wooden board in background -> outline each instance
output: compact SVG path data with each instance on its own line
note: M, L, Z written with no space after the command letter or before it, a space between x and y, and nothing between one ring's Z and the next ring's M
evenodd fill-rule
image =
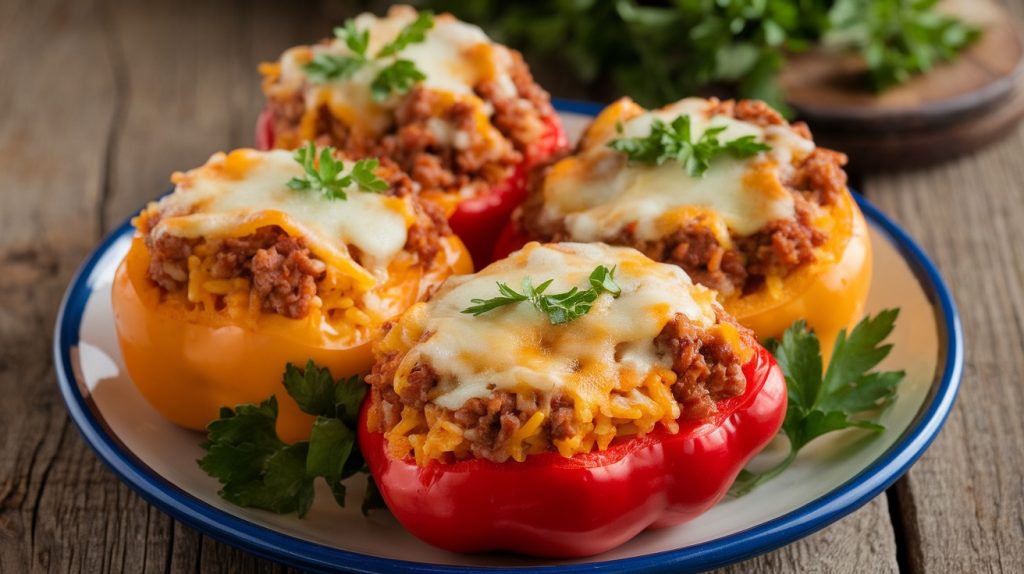
M792 56L779 77L790 103L810 125L818 143L849 153L854 168L860 171L876 168L902 168L930 164L972 151L996 140L1009 132L1024 115L1024 95L1019 87L1024 69L1024 52L1015 21L1002 4L995 0L957 0L943 3L943 9L981 27L984 33L979 41L954 62L940 65L927 73L877 95L866 87L865 66L860 57L831 54L820 50Z

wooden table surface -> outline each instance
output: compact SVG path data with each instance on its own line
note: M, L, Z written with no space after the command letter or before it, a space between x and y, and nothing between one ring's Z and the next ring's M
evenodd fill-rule
M59 299L74 270L107 231L165 188L171 171L201 164L213 151L251 144L254 120L261 102L255 63L276 57L283 48L322 37L348 13L337 3L256 1L0 0L0 572L45 571L278 571L284 568L223 545L169 518L121 484L89 450L69 420L57 389L51 357L51 335ZM860 175L855 181L870 200L890 214L927 249L949 282L960 306L967 346L962 392L944 431L914 468L883 496L817 534L727 570L733 572L1024 572L1024 223L1024 130L1022 126L1006 139L977 153L937 167L890 175ZM1011 6L1018 23L1024 18L1024 0ZM558 84L555 95L587 96Z

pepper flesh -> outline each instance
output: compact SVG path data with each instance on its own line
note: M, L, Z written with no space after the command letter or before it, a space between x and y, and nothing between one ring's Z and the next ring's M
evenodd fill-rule
M710 419L681 424L678 434L657 431L648 435L617 440L606 450L566 458L554 452L531 455L523 462L496 463L479 458L446 464L435 460L422 467L409 458L399 460L388 456L385 436L367 429L368 400L360 417L359 445L388 508L405 528L426 542L452 552L510 551L534 556L564 558L593 555L617 547L645 529L677 525L699 516L722 498L746 463L776 436L785 415L787 399L785 379L771 354L761 347L743 369L748 384L744 394L718 403L718 414Z
M141 237L136 237L128 254L117 270L112 288L112 301L119 343L128 374L142 395L163 417L180 426L203 431L208 422L217 418L220 408L245 403L257 404L272 394L278 396L279 410L276 430L283 441L292 442L307 439L315 418L300 411L283 386L282 375L287 363L303 365L310 359L329 369L335 378L366 374L374 362L371 349L373 338L353 343L334 336L312 321L291 319L271 313L263 313L255 326L189 319L161 301L160 289L146 275L150 254ZM454 273L466 273L472 270L468 255L457 238L452 236L448 251ZM399 286L407 306L416 300L419 288L420 279Z
M720 300L725 310L743 325L753 330L759 339L778 338L795 320L805 320L818 336L824 360L828 360L839 331L851 328L861 317L870 287L872 272L872 250L867 225L850 192L846 190L832 212L834 222L828 242L820 249L822 259L796 270L782 280L781 288L773 294L766 289L754 293ZM497 240L492 259L501 259L525 245L530 240L510 221Z
M511 174L504 180L492 186L488 193L464 199L458 199L450 193L424 193L427 197L439 203L448 215L448 220L453 232L462 240L475 262L489 262L501 230L509 220L514 209L524 201L528 192L528 181L531 168L545 161L568 147L568 140L556 113L544 118L545 132L524 154L524 161L512 168ZM256 149L267 150L274 148L275 140L272 115L268 108L264 108L257 121L256 134Z

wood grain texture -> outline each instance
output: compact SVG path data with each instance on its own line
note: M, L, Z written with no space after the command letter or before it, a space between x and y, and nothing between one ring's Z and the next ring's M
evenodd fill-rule
M890 520L885 495L873 500L860 510L831 526L806 538L775 551L717 571L720 574L772 573L785 572L827 572L835 574L898 573L896 541Z
M952 288L961 311L967 348L964 378L957 406L944 430L898 490L907 531L910 567L916 572L954 572L963 571L1024 572L1024 473L1024 390L1020 375L1024 370L1024 214L1024 163L1020 160L1024 144L1024 130L1017 130L1013 136L983 152L933 169L865 179L872 198L926 247Z
M261 103L255 65L291 45L320 37L347 14L344 4L297 2L95 0L91 2L0 0L0 77L18 79L0 84L0 399L0 572L47 571L279 572L286 569L211 540L154 509L121 484L86 447L68 421L50 367L50 335L59 298L74 268L107 230L168 187L169 172L199 164L215 150L251 143L252 124ZM897 176L865 177L866 192L920 239L952 281L963 312L970 347L964 393L948 426L932 449L895 491L897 530L883 497L816 535L723 572L895 572L901 565L917 573L965 570L1024 571L1019 541L1024 538L1022 390L1017 373L1024 371L1024 241L1022 181L1024 134L1020 133L979 155L939 168ZM906 560L897 564L897 543Z

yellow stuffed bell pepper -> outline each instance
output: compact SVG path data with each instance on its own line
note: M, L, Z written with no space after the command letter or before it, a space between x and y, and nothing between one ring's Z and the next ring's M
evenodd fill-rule
M854 325L862 313L871 279L871 246L864 218L846 185L845 155L816 146L803 123L790 124L763 102L689 98L650 112L628 99L618 100L600 113L584 133L577 150L536 177L530 195L500 239L494 256L499 259L531 240L597 242L635 247L656 261L678 264L697 282L716 290L725 310L763 339L779 336L792 322L803 319L818 333L826 359L840 329Z
M301 412L282 386L285 364L304 365L309 359L329 368L335 378L366 375L373 361L370 349L384 323L420 299L450 275L473 270L468 253L434 209L420 202L411 192L409 181L402 173L372 161L353 163L324 150L306 149L299 152L239 150L213 156L206 165L175 177L175 192L146 208L134 221L139 231L117 272L112 294L118 338L129 376L147 401L165 418L183 427L199 430L218 416L219 407L258 402L275 393L279 402L278 434L289 443L308 437L313 418Z

